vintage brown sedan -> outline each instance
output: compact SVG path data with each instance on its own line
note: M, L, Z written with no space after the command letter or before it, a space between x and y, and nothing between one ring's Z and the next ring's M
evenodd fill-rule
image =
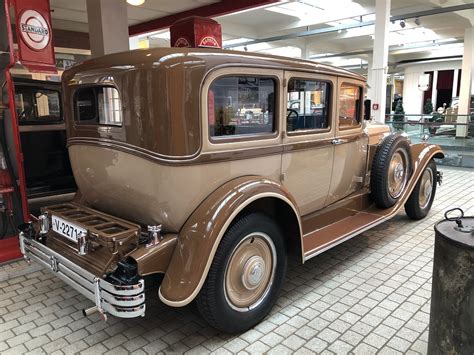
M440 176L433 159L444 157L439 146L427 143L411 144L404 135L390 132L387 126L370 122L370 104L364 105L365 78L349 71L308 61L214 49L158 48L109 55L88 61L65 72L63 77L64 111L67 120L68 148L74 176L79 190L74 202L44 207L38 221L21 226L21 245L25 257L40 262L96 304L84 313L96 311L121 317L143 316L145 312L145 287L157 286L159 298L170 307L182 307L195 300L203 316L211 325L225 332L240 332L253 326L268 314L278 295L284 280L288 253L295 252L303 262L348 239L393 217L403 206L410 217L420 220L429 212ZM265 120L249 124L239 116L239 109L248 105L258 107L267 115ZM290 103L298 102L298 109L291 108Z

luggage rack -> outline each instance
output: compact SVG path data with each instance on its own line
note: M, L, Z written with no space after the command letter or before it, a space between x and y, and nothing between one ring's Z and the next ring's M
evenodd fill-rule
M118 218L75 203L64 203L43 208L41 212L51 215L57 216L74 223L87 230L90 236L98 238L100 241L109 243L111 242L122 241L132 236L138 236L141 229L139 225Z

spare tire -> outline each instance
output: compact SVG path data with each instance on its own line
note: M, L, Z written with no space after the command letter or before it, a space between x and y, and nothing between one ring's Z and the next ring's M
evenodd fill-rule
M410 145L406 137L399 134L395 134L387 137L383 140L377 149L372 162L370 188L371 186L371 195L378 208L388 208L393 206L400 197L405 189L409 177L411 173L411 158Z

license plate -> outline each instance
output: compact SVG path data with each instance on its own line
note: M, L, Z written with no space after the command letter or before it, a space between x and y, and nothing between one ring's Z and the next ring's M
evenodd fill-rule
M77 242L78 237L82 232L87 233L86 229L83 228L76 225L75 224L56 216L52 215L52 227L53 231L75 242Z

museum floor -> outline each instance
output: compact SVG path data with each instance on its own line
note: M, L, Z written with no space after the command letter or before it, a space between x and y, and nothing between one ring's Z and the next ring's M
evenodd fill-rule
M427 347L434 235L433 224L442 218L445 210L452 207L462 207L468 215L474 215L474 170L444 168L444 184L439 189L430 216L420 222L412 221L402 212L393 219L301 265L295 260L290 260L287 279L282 293L270 316L255 328L239 336L220 335L202 321L194 304L182 309L169 308L156 301L147 306L147 317L133 320L121 320L110 316L106 324L96 315L84 319L81 309L92 306L90 302L50 273L33 264L29 267L22 261L0 266L0 353L4 355L25 352L55 354L83 352L91 354L106 353L114 354L173 353L193 352L198 353L260 353L264 352L285 353L342 353L370 354L427 353ZM147 295L149 300L155 295Z

